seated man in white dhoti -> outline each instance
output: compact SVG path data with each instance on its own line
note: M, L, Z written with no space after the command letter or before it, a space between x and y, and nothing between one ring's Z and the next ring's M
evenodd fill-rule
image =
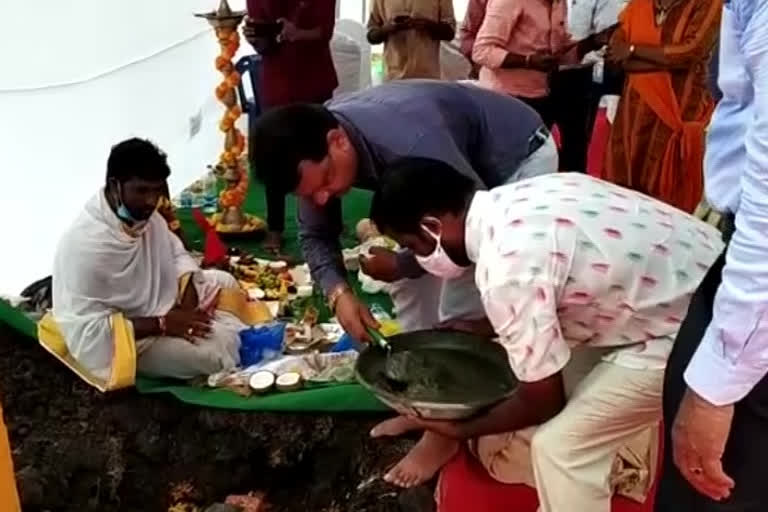
M460 440L472 439L474 451L491 475L501 481L528 480L516 470L528 467L538 492L541 512L609 512L612 466L621 448L661 419L662 384L666 361L691 295L723 247L715 228L649 197L582 174L568 173L544 175L485 191L477 191L473 182L442 162L404 160L384 177L372 208L372 218L380 230L414 252L423 267L436 275L458 275L474 263L476 280L488 322L464 327L496 334L520 383L515 394L480 416L464 422L431 422L401 416L374 427L373 436L396 435L415 429L427 429L421 441L386 477L398 485L411 486L429 478L456 452ZM573 357L591 348L604 350L602 358L566 398L562 371ZM538 425L531 438L528 460L507 460L516 453L514 432Z
M221 310L222 290L239 290L236 280L226 272L200 269L156 209L170 173L165 154L147 140L129 139L113 147L107 165L106 185L90 200L59 244L55 258L53 274L53 311L41 324L41 340L48 349L57 335L64 339L73 366L86 380L107 381L112 373L128 365L144 374L187 379L231 368L239 363L239 331L246 327L236 316Z

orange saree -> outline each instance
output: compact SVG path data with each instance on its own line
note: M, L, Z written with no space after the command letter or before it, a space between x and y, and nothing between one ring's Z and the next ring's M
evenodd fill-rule
M642 192L690 213L694 210L702 196L703 184L702 170L705 132L714 105L707 84L707 65L717 34L722 4L716 0L688 0L674 8L661 26L656 26L653 0L632 0L622 15L621 26L629 44L663 47L666 58L672 62L691 62L691 66L676 66L668 70L649 72L629 72L609 141L604 179Z

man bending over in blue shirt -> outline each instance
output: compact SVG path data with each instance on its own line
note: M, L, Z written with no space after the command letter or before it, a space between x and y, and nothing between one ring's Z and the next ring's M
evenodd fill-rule
M365 327L377 327L377 322L347 284L339 239L342 230L341 197L353 186L376 191L393 162L405 157L425 157L445 162L486 189L541 174L555 172L558 164L554 141L536 112L518 100L467 84L422 80L405 80L388 83L330 101L325 105L298 104L272 110L259 119L252 135L256 173L269 189L295 193L299 198L298 218L300 243L315 280L321 285L340 323L349 334L358 339L369 340ZM374 279L394 283L393 302L404 330L430 328L441 322L483 318L483 308L470 271L456 279L443 279L428 275L411 252L380 251L362 262L362 270ZM424 194L439 194L440 190L425 190Z

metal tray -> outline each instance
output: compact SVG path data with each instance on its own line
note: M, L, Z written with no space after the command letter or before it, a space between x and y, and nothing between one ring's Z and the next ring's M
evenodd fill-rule
M467 390L461 398L447 393L438 400L424 400L394 391L383 376L388 355L385 350L372 345L363 350L356 363L356 377L361 384L372 392L383 402L398 412L427 419L451 420L468 418L506 398L514 392L518 383L509 365L506 352L500 344L482 337L462 332L439 330L425 330L396 335L389 338L393 354L404 351L416 350L423 354L436 353L448 354L454 359L460 358L461 365L452 369L457 385L466 386ZM474 394L472 390L479 380L490 385Z

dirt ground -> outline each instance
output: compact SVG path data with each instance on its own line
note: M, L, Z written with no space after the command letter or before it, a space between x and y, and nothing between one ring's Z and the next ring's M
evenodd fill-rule
M130 391L104 396L83 384L35 344L0 324L0 393L10 437L24 511L139 511L143 512L166 511L174 496L181 494L204 506L230 495L264 490L272 512L417 512L432 510L431 492L427 487L401 493L378 479L408 448L412 441L373 441L366 435L378 417L265 414L202 409L182 404L169 396L143 395Z

